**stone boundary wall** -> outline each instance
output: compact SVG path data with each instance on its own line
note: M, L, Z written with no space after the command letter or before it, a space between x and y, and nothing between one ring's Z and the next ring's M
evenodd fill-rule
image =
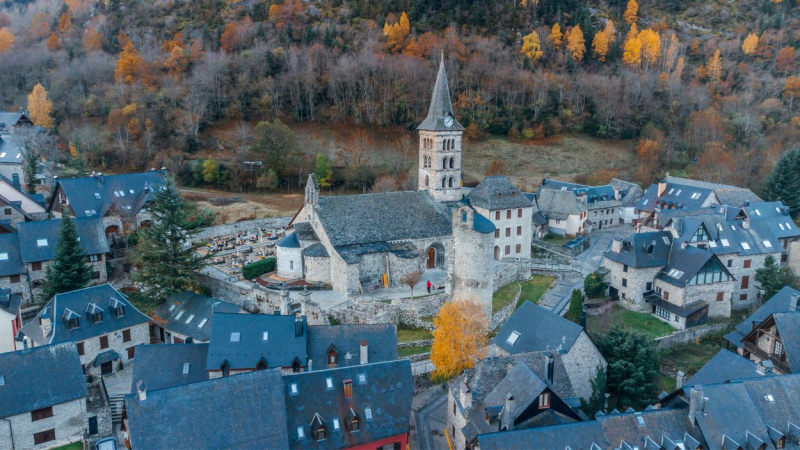
M283 227L287 227L293 217L290 216L273 218L264 218L239 222L202 228L197 231L192 238L193 242L208 240L216 236L232 235L241 232L251 232L256 229L268 230Z
M693 342L702 337L713 332L724 331L729 325L729 323L724 322L712 325L705 325L674 333L668 336L661 337L655 339L659 350L668 348L686 343Z
M398 342L397 349L404 348L416 348L434 344L432 339L425 339L427 340L422 340L403 342Z
M512 301L507 305L492 315L489 322L489 330L493 331L499 328L513 313L516 309L517 303L521 294L521 285L518 284L519 290Z
M431 372L413 376L414 384L414 396L422 392L435 386L435 385L431 380Z
M433 330L433 323L420 318L435 316L448 297L447 294L437 294L419 299L395 299L389 303L371 300L357 300L348 308L329 312L334 318L344 324L383 324L387 323L402 324L413 327Z
M571 259L575 257L590 247L592 238L587 235L587 240L579 247L572 249L563 248L563 246L550 243L537 239L533 239L532 244L533 247L537 247L545 251L564 257Z
M423 361L430 359L430 352L419 354L409 356L401 359L408 359L412 362L416 362Z
M499 264L495 263L493 278L493 291L495 292L509 284L517 280L518 269L516 265L512 263L501 263Z

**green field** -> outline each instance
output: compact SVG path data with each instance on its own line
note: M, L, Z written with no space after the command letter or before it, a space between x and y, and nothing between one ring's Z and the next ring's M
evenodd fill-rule
M529 280L521 283L521 293L516 306L517 309L526 299L537 304L542 296L552 284L556 277L540 275L535 275ZM495 313L509 304L520 290L520 286L517 282L512 282L499 290L494 294L492 304L492 312Z
M398 357L402 358L410 356L419 354L428 353L431 351L431 346L430 345L426 346L409 348L404 348L398 349Z
M420 328L416 328L408 327L404 325L397 325L397 332L398 342L407 342L420 340L433 339L432 333L426 329Z

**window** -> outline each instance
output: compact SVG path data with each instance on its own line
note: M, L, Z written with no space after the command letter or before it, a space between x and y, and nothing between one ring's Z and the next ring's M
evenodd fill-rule
M506 245L505 248L505 253L506 255L510 254L510 245Z
M5 215L11 215L12 213L12 209L10 208L5 208L4 211Z
M667 301L669 300L669 292L665 290L662 293L663 299Z
M70 318L68 322L68 328L70 329L74 329L79 328L80 325L78 317L72 317L74 318Z
M298 426L297 429L297 433L298 439L304 439L305 437L304 429L302 426Z
M328 352L328 364L331 365L337 365L338 363L338 355L336 351L332 349Z
M366 384L366 375L362 373L360 374L358 374L358 380L359 384Z
M87 261L90 262L96 262L99 260L98 255L88 255L87 257Z
M496 216L496 220L500 220L500 211L498 210L495 215Z
M357 417L353 417L350 423L350 430L351 432L355 432L360 430L360 419Z
M716 259L712 258L704 264L702 268L698 272L688 283L690 285L697 285L721 282L725 282L730 280L730 275L725 271L723 269Z
M184 323L188 324L194 319L195 315L193 314L191 314Z
M670 316L670 313L666 310L660 307L655 307L655 313L657 316L667 320L669 320Z
M42 270L42 263L40 262L32 262L31 267L33 271L38 271Z
M500 232L499 228L497 229L495 229L495 238L499 238L500 236Z
M205 318L203 319L202 319L198 325L198 328L201 328L207 323L207 319Z
M778 355L782 355L783 353L783 346L781 341L779 340L774 341L773 354Z
M98 434L98 420L97 416L93 416L88 418L88 424L89 434L92 435Z
M771 248L773 247L771 242L768 240L763 240L762 242L765 247L767 248Z
M519 208L517 213L517 217L520 218L522 218L522 210L523 209Z
M340 428L340 423L338 418L334 418L332 419L333 429L335 430L339 430Z
M511 235L511 228L509 227L507 227L505 231L505 235L506 237L510 237Z
M31 420L32 422L52 417L54 416L52 406L49 407L47 407L31 411Z
M743 268L751 268L751 260L744 260L743 263Z
M182 310L176 315L175 320L180 320L180 319L183 315L185 311L183 310Z
M135 346L126 349L127 355L127 357L130 361L130 359L134 359L135 353Z
M624 265L623 268L623 272L627 273L629 269L629 266L628 265Z
M748 296L748 294L744 293L745 294L740 294L740 299L741 301L746 300L747 300Z
M521 244L516 244L515 250L516 254L520 254L521 252Z
M701 225L691 239L690 242L699 242L708 241L709 237L705 227Z
M550 393L542 393L539 397L539 409L546 409L550 407Z
M191 363L184 363L183 366L182 374L186 375L189 374L190 364Z
M43 247L48 246L48 240L46 239L37 239L37 246L39 247Z
M108 336L100 336L99 339L100 345L100 349L105 349L109 347L108 338Z
M344 394L346 398L351 398L352 396L352 379L348 379L343 381Z
M268 331L264 331L262 334L262 341L268 341L269 337L269 333Z
M34 444L37 445L47 442L55 440L55 429L51 429L44 431L40 432L33 435L34 439Z
M728 240L726 239L721 239L720 241L723 247L729 247L730 245Z
M744 250L750 250L750 247L748 243L744 242L742 242L741 245Z
M233 332L231 333L230 342L239 342L240 340L240 332Z
M297 383L291 383L290 386L290 395L297 395L298 393L298 388Z
M507 339L507 343L511 344L509 345L514 345L520 336L520 333L516 331L512 331L512 332Z
M509 209L506 214L506 219L511 219L511 210Z
M85 353L84 344L83 342L79 342L75 345L77 345L77 348L79 356L83 356Z
M131 340L131 331L130 329L126 329L122 331L123 341L124 342L130 342Z
M314 431L315 435L315 439L318 441L321 441L326 439L326 427L323 425L319 425Z
M724 292L717 292L716 301L723 301L724 299Z
M365 408L365 417L367 420L371 420L372 418L372 413L370 408Z
M727 267L731 268L732 266L733 260L729 259L728 261L727 259Z
M332 378L328 377L326 379L326 389L329 390L333 389L333 382Z
M627 287L627 279L623 278L622 281L622 285L623 287Z
M10 283L15 284L20 282L20 275L11 275L10 278Z
M748 289L749 287L749 276L742 276L741 279L741 289Z

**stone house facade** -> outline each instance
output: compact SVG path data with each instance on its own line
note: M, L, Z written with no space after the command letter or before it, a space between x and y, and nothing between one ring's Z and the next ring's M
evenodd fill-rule
M493 254L495 261L504 258L529 258L532 238L532 220L534 204L514 186L506 176L491 176L484 179L478 186L471 190L465 198L477 213L490 220L495 225Z
M33 411L5 418L6 424L0 432L0 450L32 450L47 449L81 441L87 426L88 421L85 398L81 398ZM39 415L49 415L49 417L38 419ZM10 427L12 432L7 431Z

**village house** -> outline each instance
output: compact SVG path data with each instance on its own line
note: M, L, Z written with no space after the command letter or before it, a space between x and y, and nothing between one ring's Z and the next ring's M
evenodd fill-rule
M252 372L233 377L218 378L151 391L145 383L139 383L136 392L125 397L125 432L128 438L126 445L135 450L146 449L289 449L289 441L285 425L287 421L284 384L278 369ZM183 344L191 347L198 344Z
M137 310L124 295L107 284L55 295L37 314L36 317L22 327L21 331L27 346L36 346L75 341L84 373L93 379L123 369L126 364L134 359L136 346L150 342L149 318Z
M23 191L18 174L12 174L12 180L0 175L0 233L16 231L18 223L27 221L42 220L46 218L45 201L43 195L39 194L30 195Z
M137 384L142 383L150 392L154 391L209 380L209 375L205 368L208 354L209 344L156 344L154 345L139 345L136 349L136 364L133 365L131 383L131 393L137 392Z
M65 179L57 179L47 211L59 219L65 210L75 217L101 217L106 238L111 242L135 230L148 225L151 219L146 207L153 198L157 190L164 189L166 182L166 171L151 170L147 172L127 174L111 175L95 174L89 177Z
M13 175L24 179L25 170L24 165L24 147L23 142L16 134L21 131L26 131L34 128L33 122L30 119L24 112L9 112L0 110L0 176L11 179Z
M627 187L623 191L611 185L597 186L588 186L549 179L544 179L537 195L539 208L550 221L549 227L557 234L565 234L570 236L610 227L623 223L624 208L621 200L630 195L635 195L635 189ZM572 194L573 198L566 195L547 191L555 191ZM556 219L555 228L552 219Z
M396 328L394 324L363 325L307 326L306 316L230 314L216 312L213 317L214 326L212 330L206 366L210 378L225 377L230 375L269 368L281 368L283 373L291 373L397 360L397 343Z
M541 189L537 196L537 205L539 210L548 220L547 226L548 232L558 235L573 237L588 231L589 224L586 223L588 214L584 196L579 196L567 190L547 189Z
M96 435L96 416L93 423L87 412L87 389L83 376L76 346L72 341L0 354L0 423L0 450L35 450L52 448L83 440L84 433L89 434L94 422Z
M22 289L23 300L27 305L42 294L42 283L46 280L47 268L55 260L61 226L61 220L44 220L32 222L18 223L19 232L15 234L19 239L18 243L21 260L24 266L24 272L19 275L24 275L27 286ZM81 247L93 272L91 283L100 284L107 282L107 274L105 258L105 254L109 252L109 247L104 235L101 220L95 217L75 218L74 223L78 232Z
M408 449L408 435L410 431L410 417L414 386L411 371L410 361L406 359L323 370L317 370L283 376L284 395L286 406L286 419L289 448L294 449L401 449Z
M158 342L179 344L184 342L201 343L208 343L211 335L213 312L226 313L238 313L242 311L241 307L224 301L188 291L179 291L170 296L157 308L150 315L153 324L154 332Z
M454 449L477 448L477 440L482 434L536 427L543 427L587 419L580 411L580 400L575 393L560 353L553 352L531 352L508 357L491 357L478 362L472 369L468 369L459 377L448 383L447 416L446 432L450 434Z
M18 293L13 293L8 289L0 289L0 353L8 352L18 350L16 340L17 334L22 326L21 309L21 295Z
M506 176L491 176L485 178L480 184L469 192L465 199L482 217L489 218L495 226L493 253L495 260L500 260L505 257L524 258L530 258L534 204L520 192Z
M591 383L599 370L605 370L607 363L585 331L582 327L529 301L525 301L509 318L502 326L492 342L498 356L515 355L533 352L544 352L549 351L558 353L576 395L587 401L592 393Z
M679 370L676 382L676 389L682 389L688 394L690 386L714 384L748 379L759 378L767 376L776 376L772 370L754 362L728 349L720 349L718 353L690 378L687 381L683 372Z

